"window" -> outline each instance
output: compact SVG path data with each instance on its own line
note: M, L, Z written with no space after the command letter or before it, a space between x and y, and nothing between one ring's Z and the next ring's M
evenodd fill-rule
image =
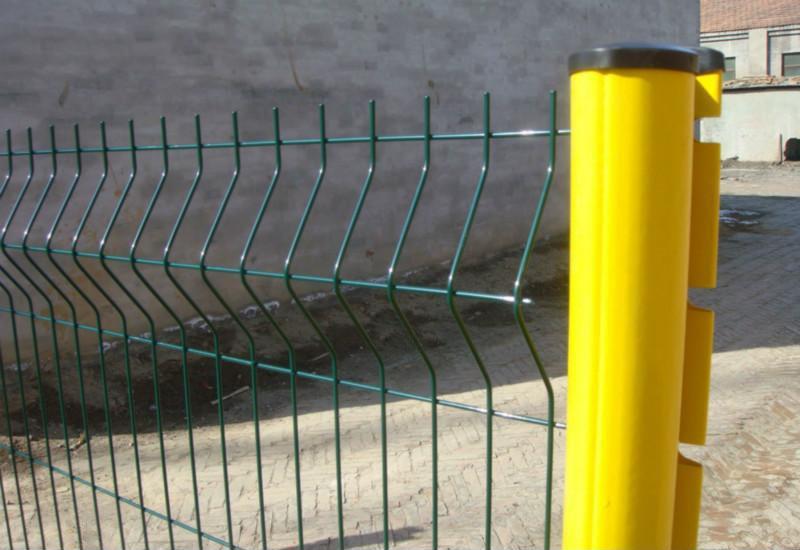
M736 75L735 66L736 68L736 57L726 57L724 61L724 71L723 80L727 81L735 79Z
M785 53L782 55L783 67L783 76L800 76L800 52L796 52L794 53Z

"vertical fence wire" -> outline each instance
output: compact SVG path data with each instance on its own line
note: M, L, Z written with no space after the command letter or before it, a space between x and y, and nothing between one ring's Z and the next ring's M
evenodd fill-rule
M491 548L492 505L493 435L493 384L487 368L467 327L456 305L455 298L455 288L457 275L472 226L489 172L490 164L490 96L487 92L484 96L483 107L482 165L480 173L451 265L447 283L447 301L448 307L462 335L475 362L479 369L485 385L486 421L485 433L486 447L485 453L486 471L485 494L484 546L487 550Z
M388 462L387 437L385 362L375 343L357 317L342 291L341 282L341 274L343 263L369 191L371 187L377 164L377 144L375 102L370 100L369 107L369 166L334 264L333 277L334 292L338 302L355 328L361 339L366 345L377 362L380 389L381 473L382 526L383 530L382 542L385 549L389 547Z
M546 174L522 254L513 287L513 308L514 316L547 394L547 422L545 507L544 518L544 550L550 549L552 508L554 443L555 415L555 397L553 387L534 340L527 326L522 308L523 301L522 297L523 279L528 268L532 252L541 223L542 217L553 182L556 161L557 113L557 96L555 90L549 93L549 118L548 161Z
M432 529L432 546L434 550L438 548L439 493L438 438L437 376L434 366L421 341L399 304L397 297L397 287L395 280L399 263L427 181L431 165L431 121L430 96L425 96L423 103L423 163L417 185L408 210L388 269L387 282L387 294L389 302L408 337L424 364L428 372L431 410L431 449Z

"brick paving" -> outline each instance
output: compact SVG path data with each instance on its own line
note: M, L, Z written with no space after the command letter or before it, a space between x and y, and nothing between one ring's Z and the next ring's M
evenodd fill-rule
M687 449L686 453L703 464L705 469L700 548L800 548L800 364L800 169L736 167L723 170L722 209L742 211L758 224L730 229L723 225L718 290L697 294L697 300L717 311L716 333L707 446Z
M729 223L722 228L719 288L713 291L693 292L693 302L716 310L717 321L708 444L704 447L688 447L682 452L705 465L700 548L784 548L800 546L800 221L800 169L739 166L723 170L723 204ZM543 536L545 428L499 418L494 421L493 543L496 548L540 548ZM467 411L439 408L439 541L442 548L482 548L485 488L485 416ZM418 401L391 399L387 408L391 544L401 549L431 546L431 406ZM377 395L343 388L341 415L345 546L356 548L380 548L382 526L379 409ZM330 387L322 384L303 384L299 394L305 547L315 549L336 548L336 496ZM539 417L546 411L546 394L511 319L495 319L490 310L475 309L467 315L496 385L495 408ZM284 388L263 391L264 413L261 428L269 548L297 548L291 418ZM259 547L259 536L253 430L246 393L230 400L226 427L234 541L242 547ZM454 328L434 320L419 326L422 333L445 342L431 351L440 371L440 397L482 406L486 397L478 371ZM225 538L227 527L217 425L205 420L194 429L203 531ZM538 301L530 319L533 329L556 390L556 419L563 419L566 305L562 297ZM165 436L172 515L191 526L195 521L186 433L179 425L168 425ZM158 438L150 431L139 436L146 505L164 511ZM396 354L388 364L388 385L421 394L428 393L427 376L413 355ZM137 495L130 434L114 436L120 493L132 497ZM557 429L552 542L560 542L564 432ZM66 545L74 548L76 540L69 484L57 476L57 491ZM85 548L97 548L90 489L78 485L77 493ZM48 548L57 546L48 476L41 467L37 474ZM105 548L120 547L113 499L98 495ZM18 546L23 546L18 504L8 460L2 468L7 508ZM99 434L92 439L98 485L112 488L107 447ZM127 547L143 548L141 521L135 508L122 506ZM29 476L20 476L31 547L40 546ZM150 547L165 548L170 544L163 520L147 518ZM71 453L76 475L88 476L85 445ZM175 540L178 548L196 548L195 536L176 527ZM56 449L56 465L66 468L64 448ZM563 263L563 253L552 260Z

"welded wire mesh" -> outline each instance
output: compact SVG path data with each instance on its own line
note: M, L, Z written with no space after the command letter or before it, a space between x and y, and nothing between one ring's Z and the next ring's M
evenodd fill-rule
M387 445L393 434L387 413L387 399L411 400L429 404L426 421L429 443L425 489L429 491L430 546L439 546L439 414L443 407L484 415L483 545L492 546L494 431L495 419L541 426L547 433L544 460L545 491L524 498L544 500L543 547L549 547L553 477L553 435L563 425L555 420L553 388L525 319L525 279L554 175L557 139L569 132L556 128L556 95L551 92L547 129L493 132L489 94L484 97L481 131L457 134L432 134L430 100L425 98L419 135L379 135L374 101L368 105L368 136L328 137L324 105L319 107L319 135L299 140L282 137L278 109L272 111L272 139L240 140L238 114L232 116L229 142L204 142L200 117L194 118L194 142L170 143L166 119L160 119L160 142L138 145L132 120L123 145L109 145L105 124L99 126L99 146L81 145L82 130L75 125L69 146L59 145L51 126L46 148L35 148L31 129L17 148L6 132L6 172L0 188L4 216L0 238L0 283L4 294L1 379L7 467L0 471L8 547L138 547L180 547L176 530L192 533L194 546L243 547L243 523L255 522L259 547L269 546L272 513L266 483L271 476L259 388L279 378L288 382L295 544L304 548L304 498L315 498L303 490L304 433L298 408L298 381L316 381L328 388L317 396L332 407L335 515L329 535L346 547L340 393L344 388L378 395L380 494L380 545L392 546L392 495ZM498 140L522 140L546 149L546 171L530 175L537 180L538 194L507 292L459 287L462 269L487 181L491 179L492 145ZM431 149L437 142L480 142L480 167L465 217L457 220L458 240L447 267L445 286L404 280L401 265L435 159ZM380 149L394 142L422 148L422 162L409 203L393 205L402 211L402 224L389 249L383 276L346 278L343 270L378 171ZM494 408L494 378L459 303L467 300L498 304L513 317L547 398L546 414L538 416ZM423 333L402 305L401 295L421 295L446 305L482 381L483 404L440 398L436 363ZM350 293L353 289L370 290L369 300L387 302L427 374L427 392L408 391L387 385L387 360L375 335L362 321ZM284 248L258 238L284 180L283 157L289 149L316 150L316 174ZM343 376L337 338L328 331L301 285L309 283L329 295L376 366L377 383ZM326 204L319 199L328 174L328 151L347 145L364 149L368 165L353 203ZM336 234L335 259L327 275L301 270L301 244L314 214L322 208L347 221L343 234ZM249 151L272 161L259 193L248 193L253 215L232 220L228 210ZM214 449L195 448L198 361L214 375L202 381L213 394L218 438ZM295 332L275 312L270 297L282 291L316 337L328 368L299 353ZM236 393L248 396L251 435L246 442L226 436L226 408L233 369L237 368ZM205 189L207 158L222 153L233 162L226 183ZM251 319L259 318L283 350L279 361L266 356ZM230 445L247 446L252 485L237 487L242 457L229 458ZM194 166L189 185L177 189L170 181L171 165L179 154L181 163ZM108 192L111 157L129 162L128 179ZM215 495L208 497L203 469L210 453L219 453ZM150 415L158 452L143 459L139 446ZM141 193L143 156L159 167L160 176ZM256 256L268 253L282 258L282 269L253 268ZM122 437L134 461L121 472L116 460ZM186 437L185 453L176 458L170 442L176 432ZM159 471L159 488L146 490L142 481L146 471ZM189 483L176 483L174 471L188 463ZM250 515L236 513L239 501L255 499ZM188 508L174 506L176 491L190 495ZM104 445L102 474L92 452L98 445ZM230 239L226 223L236 225L244 239ZM214 244L223 249L224 261L211 261ZM100 168L96 174L86 175L87 158ZM89 507L78 502L82 491L92 494ZM196 246L186 247L181 240L188 231ZM178 206L167 214L160 210L166 201ZM136 193L145 199L134 208L129 202ZM165 540L148 534L166 528ZM164 363L175 367L165 382ZM33 184L40 172L48 174L40 185ZM219 493L218 507L206 504ZM16 501L15 520L10 515L11 501Z

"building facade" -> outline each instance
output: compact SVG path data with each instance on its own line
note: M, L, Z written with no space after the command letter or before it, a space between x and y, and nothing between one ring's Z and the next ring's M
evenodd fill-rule
M702 121L704 139L721 142L723 158L734 158L744 161L775 161L796 160L795 147L790 140L800 138L800 4L795 0L702 0L700 45L720 50L725 55L725 72L723 117Z

